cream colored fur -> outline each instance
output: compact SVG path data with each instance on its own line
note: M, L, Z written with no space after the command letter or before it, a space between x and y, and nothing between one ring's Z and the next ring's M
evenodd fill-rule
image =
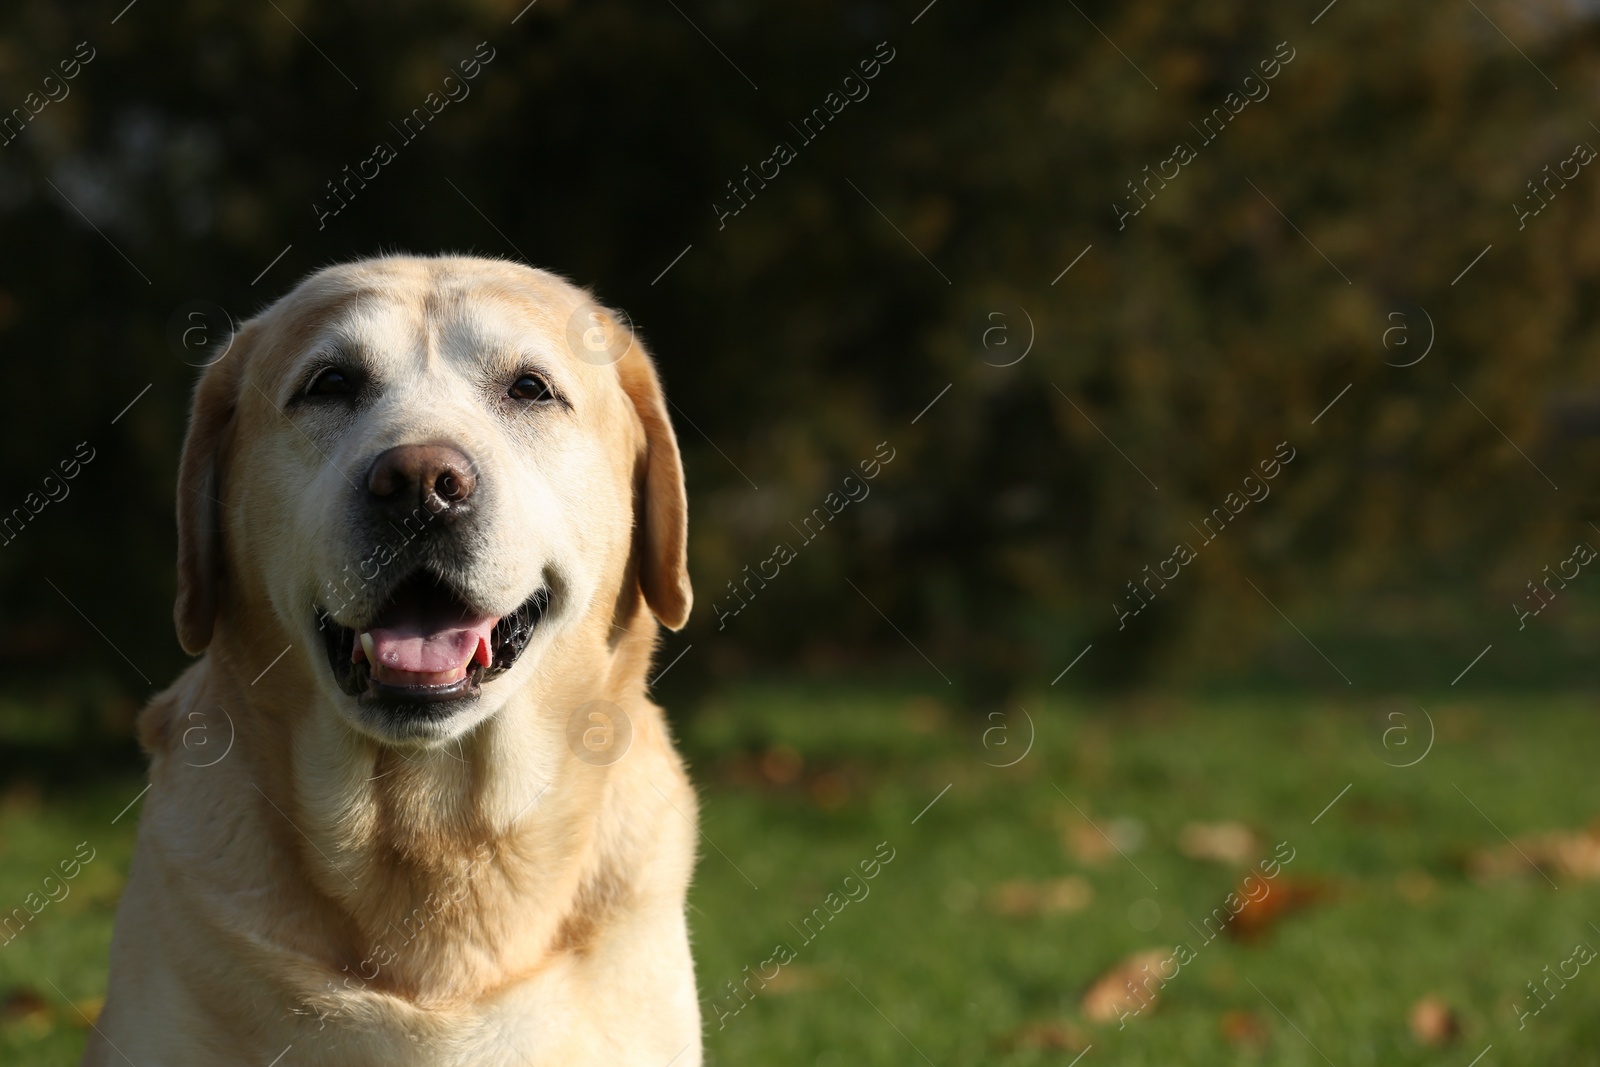
M682 470L663 399L645 350L583 292L547 273L496 260L387 257L322 270L244 327L199 384L180 479L179 638L201 658L142 713L140 731L152 763L131 873L117 916L108 998L83 1063L168 1067L230 1063L285 1067L443 1065L698 1065L700 1024L684 911L696 840L694 795L645 681L660 620L677 629L689 613ZM449 576L462 592L503 615L551 580L558 592L519 663L485 685L477 706L424 737L395 738L335 686L311 609L328 582L369 551L347 518L368 462L385 447L441 439L456 442L478 466L477 533ZM383 384L374 401L342 419L290 405L311 356L335 343L361 351ZM631 747L616 763L579 759L568 739L572 718L595 699L619 705L632 727ZM522 412L501 403L507 379L535 359L571 401L571 411ZM573 351L571 323L605 323L609 356Z

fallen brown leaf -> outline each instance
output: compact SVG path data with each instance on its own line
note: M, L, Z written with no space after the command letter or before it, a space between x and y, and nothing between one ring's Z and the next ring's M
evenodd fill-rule
M1070 1024L1054 1021L1038 1021L1025 1024L1004 1043L1014 1049L1034 1049L1074 1053L1087 1048L1092 1042L1091 1037L1084 1031Z
M1321 882L1307 879L1295 879L1282 876L1264 883L1270 887L1270 892L1258 900L1250 899L1242 884L1235 891L1244 902L1244 906L1225 927L1230 935L1242 941L1248 941L1260 937L1290 914L1306 907L1324 897L1329 891Z
M992 892L989 903L990 910L997 914L1016 917L1044 914L1057 914L1078 911L1089 905L1093 899L1093 888L1087 880L1079 876L1073 875L1049 881L1037 882L1022 879L1011 880L997 885Z
M1575 880L1590 881L1600 880L1600 827L1593 826L1580 830L1551 831L1523 837L1508 845L1479 849L1469 856L1466 866L1470 875L1481 882L1519 876L1537 877L1539 872L1530 867L1531 863L1547 873L1554 872Z
M1268 1029L1259 1016L1245 1010L1231 1010L1223 1013L1219 1020L1219 1029L1223 1038L1231 1044L1245 1046L1257 1049L1264 1048L1268 1043L1270 1035Z
M1109 841L1084 820L1074 816L1074 820L1066 825L1062 834L1063 848L1070 857L1088 866L1097 866L1116 853Z
M1452 1008L1438 995L1430 994L1418 1000L1410 1009L1408 1023L1413 1038L1421 1045L1433 1048L1441 1047L1454 1041L1460 1032L1460 1020Z
M1069 856L1087 865L1096 865L1118 855L1136 853L1143 845L1146 835L1144 824L1130 815L1110 818L1098 817L1092 823L1079 812L1069 811L1062 814L1062 845Z
M1140 1012L1154 1006L1157 1001L1156 982L1149 982L1149 975L1158 973L1158 966L1170 956L1169 950L1155 949L1132 954L1093 981L1080 1000L1080 1011L1089 1022L1104 1023L1117 1021L1124 1012Z
M1234 820L1214 823L1189 822L1180 830L1178 846L1181 853L1190 859L1220 863L1233 866L1249 866L1263 849L1256 834L1245 824Z

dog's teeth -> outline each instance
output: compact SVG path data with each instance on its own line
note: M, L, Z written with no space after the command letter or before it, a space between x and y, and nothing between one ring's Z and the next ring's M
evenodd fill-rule
M370 663L376 663L376 658L373 640L369 632L360 633L359 648L352 656L352 662L361 662L363 659Z

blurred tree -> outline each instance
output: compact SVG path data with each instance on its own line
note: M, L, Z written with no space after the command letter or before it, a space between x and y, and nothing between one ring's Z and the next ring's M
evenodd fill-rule
M1280 620L1272 607L1396 588L1445 590L1489 616L1584 529L1600 402L1596 362L1597 168L1531 191L1581 143L1600 145L1586 105L1596 95L1594 3L1389 8L1349 3L1262 8L1235 1L974 5L830 1L785 7L454 0L424 4L175 1L117 6L17 0L0 15L0 109L41 107L0 144L0 336L8 387L0 513L20 506L82 441L97 457L0 552L0 652L15 679L99 668L144 693L182 661L170 634L173 471L198 356L172 338L196 300L245 318L320 264L385 250L479 250L557 269L630 311L662 366L688 456L698 597L687 676L754 662L850 663L887 653L968 681L978 702L1048 679L1089 641L1100 650L1081 670L1124 679L1159 661L1242 660ZM865 501L850 507L723 631L709 606L885 440L896 452ZM1210 545L1194 531L1283 441L1297 457ZM1124 629L1113 606L1184 541L1198 554ZM474 53L493 57L413 141L397 128ZM782 141L796 154L730 218L715 206ZM382 143L396 156L321 223L330 189ZM796 126L832 95L850 99L811 141ZM81 41L94 56L64 81ZM893 52L867 82L860 63Z

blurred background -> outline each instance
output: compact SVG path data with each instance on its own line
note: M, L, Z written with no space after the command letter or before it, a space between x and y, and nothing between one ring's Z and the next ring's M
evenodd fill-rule
M1600 174L1600 5L1584 0L1473 0L1401 7L1362 0L1035 3L476 0L315 5L299 0L12 1L0 15L0 335L5 368L0 536L0 909L21 905L81 840L98 850L75 888L0 946L0 1052L19 1063L72 1063L104 982L104 953L144 783L131 718L187 662L172 633L175 473L190 393L207 349L318 266L385 251L501 255L559 271L628 313L661 367L688 467L696 611L687 629L664 640L657 683L706 797L707 849L692 902L710 1063L1116 1062L1458 1063L1593 1063L1600 978L1564 976L1576 941L1600 942L1592 714L1600 604L1590 567L1600 528L1589 479L1600 457ZM1130 1022L1117 971L1185 937L1283 840L1299 851L1257 926L1217 942ZM884 839L899 850L875 890L750 1006L718 1024L717 993ZM797 555L748 602L733 592L781 543ZM864 496L845 477L888 455Z

